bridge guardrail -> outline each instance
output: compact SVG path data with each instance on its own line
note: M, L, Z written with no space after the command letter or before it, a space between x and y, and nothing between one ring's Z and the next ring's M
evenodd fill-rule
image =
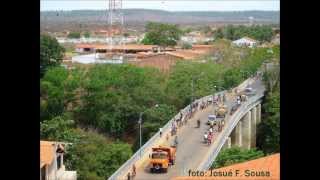
M152 147L153 147L156 142L156 141L161 139L159 136L159 132L158 132L153 136L137 151L132 155L130 159L129 159L115 172L107 179L110 180L116 180L120 179L126 175L131 169L133 165L134 164L139 160L141 159L140 154L145 154ZM178 113L162 127L163 133L164 134L170 130L171 125L174 120L179 118L180 114ZM251 77L245 81L236 87L236 88L241 89L239 88L244 88L252 82L252 81ZM210 99L214 100L213 99L213 95L209 95L196 100L193 102L202 102L202 101L206 102ZM190 108L190 104L183 109L181 111L183 115L184 119L186 115ZM219 94L223 94L227 92L227 90L226 90L215 93L214 95L218 96ZM161 137L164 138L164 137L165 136Z
M148 140L139 150L135 152L133 156L122 165L113 175L108 178L108 180L117 180L124 176L124 175L130 171L132 166L139 160L140 160L140 153L143 154L150 149L154 145L157 140L160 140L159 133L158 131L157 133ZM179 118L180 116L180 112L177 114L162 127L163 131L163 135L166 132L170 131L172 122ZM213 95L209 95L196 100L193 102L202 102L202 101L206 102L210 99L213 99ZM181 111L183 115L183 118L186 118L185 117L188 112L190 108L190 104L183 109ZM217 95L225 93L227 91L222 91L220 92L214 94ZM123 173L126 172L125 174Z
M232 125L228 126L226 130L221 134L219 135L223 137L219 143L218 142L218 147L210 154L208 159L203 164L202 163L198 169L202 171L207 170L209 169L211 165L214 161L220 151L225 143L225 142L230 135L233 130L237 124L239 120L243 117L245 113L252 108L253 104L254 105L264 96L262 92L261 94L258 94L252 97L242 106L235 112L229 121L231 124Z

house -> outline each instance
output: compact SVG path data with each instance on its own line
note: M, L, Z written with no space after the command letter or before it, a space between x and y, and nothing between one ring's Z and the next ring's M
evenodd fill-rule
M207 171L204 176L196 176L192 175L181 177L183 176L173 178L173 180L193 180L197 179L202 180L255 180L280 180L280 153L275 154L271 155L253 160L224 167ZM221 175L229 172L233 172L228 175Z
M65 144L63 143L48 141L40 141L40 180L76 180L77 176L76 171L66 171L63 162L64 148Z
M243 37L243 38L233 41L232 44L239 47L248 47L252 48L257 46L258 44L259 43L255 40L251 38L247 37Z

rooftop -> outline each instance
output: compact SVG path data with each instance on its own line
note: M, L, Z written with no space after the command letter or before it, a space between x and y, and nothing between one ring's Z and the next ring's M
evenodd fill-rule
M54 156L55 149L54 142L46 141L40 141L40 167L45 166L43 165L51 164L52 160L53 160Z
M113 46L101 44L78 44L74 47L79 48L91 48L103 50L108 49L126 50L153 50L151 49L158 46L152 45L142 45L136 44L118 45L113 45Z
M254 180L280 180L280 154L278 153L273 155L272 155L253 160L228 166L212 170L215 172L228 172L231 170L234 174L231 176L209 176L211 175L211 171L207 171L206 176L188 176L171 178L174 180L191 180L195 179L208 180L245 180L249 179ZM245 172L246 170L250 170L250 172L255 172L256 176L245 176ZM262 176L262 172L268 172L271 174L268 176ZM236 170L239 170L239 174L238 176L234 175ZM260 176L258 176L258 172L260 172Z

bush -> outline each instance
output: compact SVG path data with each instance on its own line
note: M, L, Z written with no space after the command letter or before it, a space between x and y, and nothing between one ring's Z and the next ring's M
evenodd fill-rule
M131 157L132 153L130 146L128 144L120 142L108 142L105 137L92 132L85 132L78 129L77 132L81 137L81 141L80 141L69 146L66 150L66 157L65 155L67 169L73 169L77 171L79 180L85 180L90 179L99 180L106 179L114 173L125 161Z
M192 45L189 43L183 43L182 45L182 49L192 49Z
M247 149L242 149L238 147L234 147L232 148L226 149L221 151L217 157L214 163L214 164L210 167L215 169L218 168L231 165L237 163L239 163L255 159L259 158L264 156L264 153L262 151L254 149L246 150Z
M40 38L40 77L42 77L49 68L55 66L60 65L61 62L63 58L65 50L58 42L55 38L48 35L41 35Z
M79 32L70 32L67 37L73 39L79 39L81 37L81 33Z

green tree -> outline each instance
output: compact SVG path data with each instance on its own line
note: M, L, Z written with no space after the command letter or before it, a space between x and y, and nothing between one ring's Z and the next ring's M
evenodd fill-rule
M79 32L70 32L67 37L73 39L79 39L81 37L81 33Z
M181 34L182 36L182 31L179 29L177 25L167 24L152 22L148 22L146 25L146 33L144 38L142 41L143 44L148 44L157 45L165 47L168 46L172 46L176 45L178 40L180 40Z
M91 34L89 33L91 32L88 31L84 32L84 36L85 38L89 38Z
M217 39L222 39L224 37L223 32L221 28L218 28L216 32L214 34L214 38Z
M72 129L75 125L74 121L69 119L66 115L62 116L58 116L53 118L54 119L46 120L40 123L40 138L43 139L53 141L57 141L76 142L79 137L78 135L74 133Z
M61 46L60 45L56 39L50 36L46 35L40 35L40 77L44 77L43 76L48 68L59 65L60 64L62 60L64 55L65 49Z
M274 77L276 76L272 73L265 75L265 83L269 83L270 79L275 79L276 83L274 83L272 88L267 88L267 95L264 101L264 103L262 107L263 112L262 116L262 120L260 124L258 125L257 136L257 146L261 149L266 153L270 153L279 152L280 150L280 79ZM277 74L276 72L277 76L279 76L278 72Z
M255 159L259 158L264 156L264 153L262 151L255 149L249 149L251 150L243 149L238 147L234 147L232 148L226 149L221 151L218 155L213 165L210 167L215 169L218 168L231 165L237 163L239 163Z
M192 45L189 43L183 43L182 45L182 49L192 49Z
M106 179L110 176L127 160L131 157L132 153L130 146L126 143L118 142L111 143L107 141L105 137L92 132L85 132L79 129L78 128L77 132L81 137L80 141L68 146L66 150L66 154L65 159L67 160L65 164L66 164L67 169L75 169L77 172L79 180L85 180L89 179L98 180L102 180Z

